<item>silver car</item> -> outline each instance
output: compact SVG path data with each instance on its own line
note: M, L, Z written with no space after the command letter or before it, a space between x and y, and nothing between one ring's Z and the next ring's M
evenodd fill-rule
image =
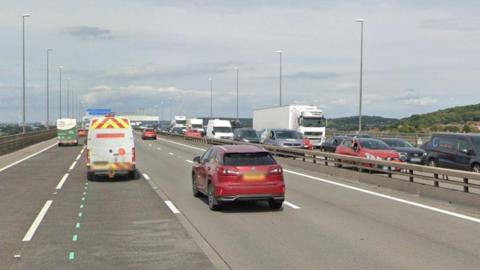
M287 129L264 129L260 136L261 143L269 145L284 147L292 148L296 148L303 149L304 147L304 140L303 135L295 130Z

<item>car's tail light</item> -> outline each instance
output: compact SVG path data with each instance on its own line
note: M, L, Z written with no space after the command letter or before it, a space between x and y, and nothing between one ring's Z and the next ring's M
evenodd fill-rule
M281 166L279 166L269 169L268 174L273 175L279 175L283 174L283 170Z
M241 173L237 170L230 168L219 167L218 169L217 167L217 172L218 172L223 176L239 176L240 174Z
M133 147L132 150L132 162L136 162L136 154L135 147Z

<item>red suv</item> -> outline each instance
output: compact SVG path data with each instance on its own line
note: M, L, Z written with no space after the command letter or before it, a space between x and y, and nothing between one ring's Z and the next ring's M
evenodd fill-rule
M194 158L195 164L192 168L192 183L193 193L196 198L203 194L208 196L208 205L211 210L218 210L221 206L222 202L264 200L268 202L271 209L280 209L284 200L285 186L283 175L283 169L267 151L257 146L251 145L227 145L223 146L213 146L202 155Z
M143 140L150 139L156 140L157 139L157 135L155 130L153 129L146 129L143 131L142 138Z
M375 160L385 160L397 162L401 162L399 153L391 148L391 147L384 142L380 140L372 138L347 138L341 144L337 146L335 153L339 154L352 156ZM373 167L373 164L366 164L363 166ZM380 168L383 169L389 169L387 168Z

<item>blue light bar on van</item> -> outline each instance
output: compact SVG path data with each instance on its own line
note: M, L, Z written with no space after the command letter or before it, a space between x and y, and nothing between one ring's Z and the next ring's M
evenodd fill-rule
M88 116L89 115L105 115L113 113L111 109L87 109Z

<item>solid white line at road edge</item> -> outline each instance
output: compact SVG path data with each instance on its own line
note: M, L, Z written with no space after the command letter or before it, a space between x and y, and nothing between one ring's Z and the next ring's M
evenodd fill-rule
M199 150L201 151L205 151L206 149L201 148L188 145L176 142L173 141L160 138L157 140L164 141L175 144L179 145L193 149Z
M57 190L61 189L64 183L68 177L69 175L69 173L66 173L61 179L60 181L56 187Z
M0 168L0 172L1 172L24 161L37 155L57 145L57 143L54 143L54 144L47 147L39 151L21 159L2 168Z
M387 195L367 190L344 184L339 183L325 179L293 171L285 169L284 168L284 172L293 174L314 180L330 184L349 189L357 191L390 200L409 205L440 213L451 216L470 221L477 223L480 223L480 219L465 215L434 207L418 203ZM165 141L176 144L186 147L199 150L205 151L205 149L195 147L188 145L175 142L168 140L162 139L158 139Z
M174 214L179 214L180 212L171 201L167 200L169 201L165 201L165 203L170 209Z
M36 231L38 227L42 221L44 217L47 212L53 201L51 200L46 201L46 202L41 210L37 216L29 229L25 235L22 241L25 242L27 242L31 240Z
M465 215L438 208L410 201L396 197L391 196L371 191L356 187L336 182L321 178L301 173L285 169L284 168L284 172L300 176L314 180L353 190L375 196L390 200L409 205L413 206L432 211L443 214L478 223L480 223L480 219Z
M150 177L145 173L143 173L143 177L147 180L150 180Z
M169 152L168 154L173 156L174 154L175 153Z
M286 201L283 202L283 203L288 206L294 209L301 209L301 207Z
M184 160L189 163L195 163L193 161L189 160Z

